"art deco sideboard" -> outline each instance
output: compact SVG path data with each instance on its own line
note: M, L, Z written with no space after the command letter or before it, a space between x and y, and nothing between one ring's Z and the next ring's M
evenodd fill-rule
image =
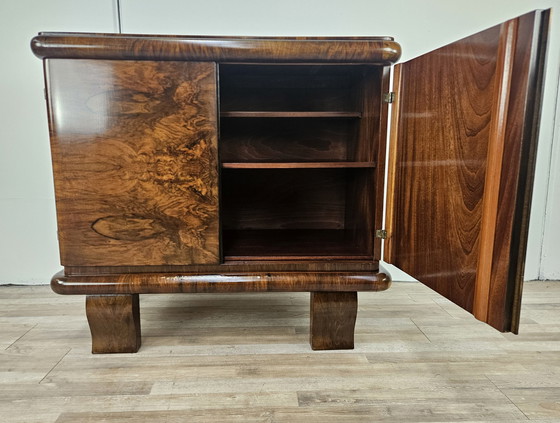
M378 269L384 240L384 258L499 330L517 332L547 33L548 12L538 10L396 66L391 89L390 70L400 57L400 47L391 37L329 38L206 37L68 33L41 33L32 40L32 50L43 59L55 185L61 263L65 269L51 280L56 293L86 295L86 312L92 335L94 353L136 352L140 345L139 295L157 293L296 291L311 292L311 345L313 349L353 348L358 291L387 290L391 277ZM386 139L390 130L386 197Z

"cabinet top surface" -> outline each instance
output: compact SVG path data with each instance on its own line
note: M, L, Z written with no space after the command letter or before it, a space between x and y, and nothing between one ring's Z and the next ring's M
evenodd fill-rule
M232 62L260 62L311 63L318 62L353 63L366 63L382 65L391 65L399 59L401 52L400 45L390 37L278 37L200 36L155 35L84 33L42 32L31 40L31 47L36 56L42 59L47 58L97 59L118 60L186 60Z

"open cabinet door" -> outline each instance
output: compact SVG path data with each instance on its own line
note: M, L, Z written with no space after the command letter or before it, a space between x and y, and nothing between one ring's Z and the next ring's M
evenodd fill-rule
M387 202L385 259L500 331L518 332L520 306L540 109L543 73L549 11L535 11L396 66L394 82L396 97L393 110Z

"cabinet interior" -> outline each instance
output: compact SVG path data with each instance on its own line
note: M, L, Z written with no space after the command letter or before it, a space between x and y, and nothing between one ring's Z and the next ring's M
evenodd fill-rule
M219 68L220 112L221 205L223 253L225 260L344 259L366 260L373 258L375 175L379 129L381 72L378 67L359 65L264 65L224 64Z

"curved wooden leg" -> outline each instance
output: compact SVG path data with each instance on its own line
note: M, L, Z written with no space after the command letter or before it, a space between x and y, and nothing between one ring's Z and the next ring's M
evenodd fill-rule
M354 349L354 330L357 312L357 292L311 292L311 312L310 341L312 350Z
M133 353L137 352L141 344L140 314L139 311L139 294L128 294L126 295L95 295L86 297L86 313L92 337L92 353Z

